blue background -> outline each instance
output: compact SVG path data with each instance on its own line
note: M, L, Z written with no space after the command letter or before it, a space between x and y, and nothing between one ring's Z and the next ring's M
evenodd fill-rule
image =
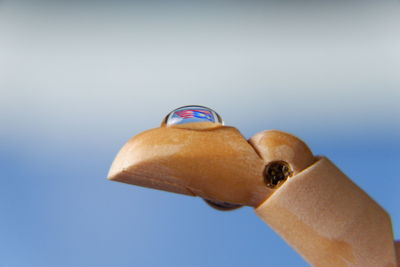
M231 212L220 212L212 209L200 199L107 181L107 172L116 153L131 136L150 128L157 127L168 112L180 106L194 104L209 106L219 112L226 124L237 127L247 139L261 130L278 129L292 133L304 140L316 154L327 156L386 210L391 214L395 237L399 238L400 215L398 207L400 183L398 171L400 159L399 99L400 70L399 5L397 1L354 1L343 3L272 1L251 1L244 3L221 1L198 3L173 1L169 3L116 1L112 3L88 1L0 1L0 152L0 267L39 266L66 266L308 266L303 260L254 214L250 207Z

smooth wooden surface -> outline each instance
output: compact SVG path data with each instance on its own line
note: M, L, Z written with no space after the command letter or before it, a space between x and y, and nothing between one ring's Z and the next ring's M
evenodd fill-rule
M263 173L265 164L263 160L237 129L216 124L192 123L174 127L162 127L143 132L129 140L120 151L114 161L108 175L111 180L178 193L198 196L212 200L252 206L256 206L269 196L274 191L265 186Z
M321 158L314 164L289 180L268 199L255 210L258 216L273 229L307 261L314 266L336 267L347 266L374 267L392 267L396 266L396 260L390 219L387 213L363 191L352 182L333 164L327 158Z
M190 123L168 127L164 126L146 131L134 137L126 143L115 158L108 175L110 180L183 194L203 197L210 200L244 205L257 206L271 195L276 189L268 188L264 181L264 174L265 166L272 161L283 160L289 163L295 175L315 161L311 152L305 144L295 136L279 131L264 131L251 138L248 142L237 129L213 123Z

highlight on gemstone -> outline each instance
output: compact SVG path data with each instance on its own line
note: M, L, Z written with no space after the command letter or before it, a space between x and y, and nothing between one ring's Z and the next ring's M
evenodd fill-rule
M209 108L202 106L194 105L189 106L184 106L176 109L171 112L166 116L165 121L166 126L181 124L200 122L209 122L214 123L223 124L222 118L213 110Z

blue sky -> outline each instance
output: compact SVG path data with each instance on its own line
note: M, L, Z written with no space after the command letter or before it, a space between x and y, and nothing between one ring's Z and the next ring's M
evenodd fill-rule
M174 2L174 5L127 3L121 0L115 4L87 1L82 3L62 1L1 1L0 6L0 164L2 172L0 182L0 267L51 266L79 267L95 266L308 266L305 262L270 229L259 220L250 207L224 213L213 210L200 199L112 182L105 179L112 161L119 149L132 135L157 126L169 111L182 105L197 104L213 107L222 116L226 124L237 127L247 138L260 131L268 129L284 130L302 138L316 154L328 156L354 181L391 214L396 238L400 239L400 214L398 210L400 129L399 125L400 75L399 3L395 1L355 1L335 5L316 1L305 2L300 5L289 1L283 3L255 1L245 4L224 2L196 4Z

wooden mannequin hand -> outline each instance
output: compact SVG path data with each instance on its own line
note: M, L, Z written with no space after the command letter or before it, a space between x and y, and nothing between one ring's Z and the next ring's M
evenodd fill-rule
M247 141L236 128L223 126L221 118L212 110L199 106L185 106L170 113L159 128L146 131L134 137L125 144L116 157L109 172L108 179L172 192L201 197L215 208L230 209L246 205L255 207L255 213L313 266L396 266L396 259L389 215L361 189L357 186L331 162L326 157L314 157L308 147L299 139L289 134L275 130L258 133ZM194 120L202 120L202 122L191 122Z

